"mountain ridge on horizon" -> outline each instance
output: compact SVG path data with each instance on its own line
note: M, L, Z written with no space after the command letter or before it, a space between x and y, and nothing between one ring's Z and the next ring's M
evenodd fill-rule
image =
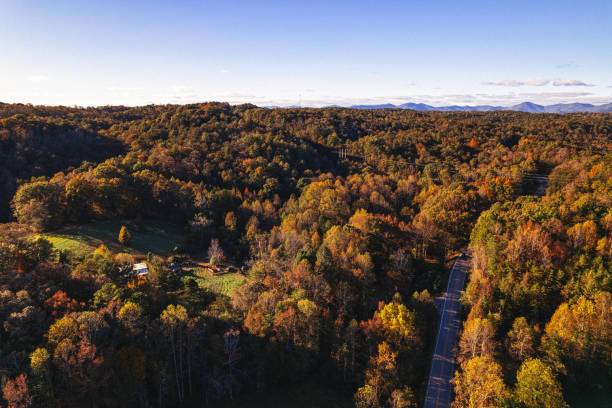
M406 109L420 111L478 111L482 112L487 111L517 111L529 113L612 113L612 103L597 105L582 103L563 103L548 105L541 105L526 101L509 107L490 105L466 105L434 106L422 103L412 103L412 102L396 105L388 103L384 104L366 105L352 105L348 108L359 109Z
M487 105L458 105L436 106L420 103L409 102L395 105L390 103L378 104L361 104L345 106L335 104L322 106L318 108L329 108L366 109L400 109L420 111L463 112L513 111L529 113L555 113L559 114L572 113L612 113L612 102L600 105L596 105L585 103L562 103L547 105L536 104L532 102L527 101L511 106ZM290 106L270 105L256 105L264 108L275 109L316 108L311 106L289 105ZM119 106L126 106L124 105L101 105L99 106L89 106L84 108L97 108ZM9 103L0 101L0 106L11 105L31 105L22 103ZM33 105L34 106L63 106L68 107L67 105ZM195 103L209 103L214 101L207 101L205 102L192 102Z

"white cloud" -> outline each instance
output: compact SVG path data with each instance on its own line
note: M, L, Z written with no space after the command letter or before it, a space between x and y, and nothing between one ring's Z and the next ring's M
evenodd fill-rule
M581 66L574 61L568 61L568 62L556 65L556 69L577 68Z
M235 92L231 93L227 93L220 95L221 97L226 98L247 98L245 99L254 98L260 98L259 96L252 94L244 93Z
M34 75L31 75L27 77L27 80L31 82L39 82L48 81L49 79L50 78L45 75L38 74Z
M558 79L554 79L535 78L537 79L517 80L512 79L495 81L483 82L484 85L500 86L505 87L537 86L544 86L552 83L553 86L595 86L580 80Z
M145 89L146 88L136 87L126 87L116 86L112 86L108 88L107 89L107 90L115 92L129 92L144 91Z
M182 85L174 85L169 88L170 90L171 91L175 93L182 93L180 94L188 93L192 93L196 91L192 88L188 86Z
M547 79L531 79L524 81L525 85L532 86L542 86L546 85L551 81Z
M485 82L484 85L503 86L509 87L530 86L542 86L546 85L550 83L550 79L534 78L536 79L519 80L515 80L511 79L507 80L493 81Z
M578 80L557 80L553 81L553 86L594 86L594 85L586 83L582 81Z
M544 101L543 104L547 99L551 102L558 103L568 99L569 98L575 98L590 97L594 94L587 92L544 92L542 93L519 93L517 96L522 99L526 99L537 98ZM572 100L568 102L573 102Z

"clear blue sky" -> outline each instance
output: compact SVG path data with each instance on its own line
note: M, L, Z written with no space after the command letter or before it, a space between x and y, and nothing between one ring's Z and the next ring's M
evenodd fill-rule
M434 104L511 104L527 100L539 103L575 102L612 103L612 0L550 1L418 1L414 0L394 1L230 1L62 1L0 0L0 101L91 106L109 104L183 103L214 100L284 105L298 104L317 106L329 104L424 102Z

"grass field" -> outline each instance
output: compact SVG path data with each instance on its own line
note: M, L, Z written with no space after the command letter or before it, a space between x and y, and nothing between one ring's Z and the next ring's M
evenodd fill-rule
M45 233L39 235L52 243L56 249L71 251L75 257L82 258L102 244L106 245L113 252L124 252L136 255L151 252L156 255L165 256L169 255L174 248L183 245L183 230L177 226L156 220L149 220L144 222L139 231L129 224L118 221L106 221L65 228L61 230ZM127 226L132 236L129 246L123 246L116 241L122 224Z
M587 392L583 393L573 392L567 394L566 399L571 408L612 408L612 392Z
M183 277L184 280L191 278L195 279L199 286L207 289L215 293L230 296L241 285L246 282L246 277L235 272L228 273L221 275L213 276L204 270L204 268L195 267L195 268L188 269Z

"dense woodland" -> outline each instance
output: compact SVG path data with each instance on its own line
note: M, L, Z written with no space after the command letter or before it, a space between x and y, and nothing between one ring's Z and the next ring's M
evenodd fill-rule
M463 113L340 109L267 109L249 105L210 103L178 106L75 108L0 104L0 232L0 383L5 407L102 407L247 406L247 402L305 383L329 393L329 406L413 407L422 406L439 316L433 301L444 290L449 267L463 248L470 248L473 265L463 297L465 319L459 342L454 407L563 407L570 392L612 392L612 114L529 114L514 112ZM148 254L149 277L142 279L127 278L134 258L103 246L85 256L58 249L37 234L107 220L120 220L135 229L153 219L171 222L184 230L185 244L168 257ZM219 259L243 268L246 281L229 296L216 294L166 267L171 261L185 257ZM129 248L130 231L121 229L116 240ZM545 195L535 194L545 175L548 179Z

